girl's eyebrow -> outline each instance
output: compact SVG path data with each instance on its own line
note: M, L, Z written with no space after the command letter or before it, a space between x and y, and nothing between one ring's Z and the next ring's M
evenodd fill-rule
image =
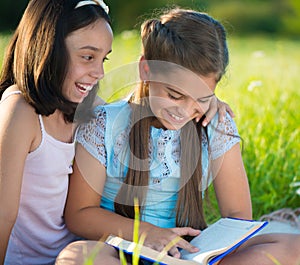
M210 95L198 98L197 101L201 100L215 96L215 93L213 93Z
M86 49L96 51L101 51L103 50L96 47L88 45L86 46L80 47L80 50L85 50Z
M180 92L167 86L165 87L172 92L176 93L182 96L185 96L185 94L183 94Z
M90 50L98 52L103 52L103 49L102 48L98 48L93 46L88 45L86 46L81 47L78 49L82 50L86 50L84 49L89 50ZM107 54L111 53L112 51L113 50L109 50Z
M197 101L201 101L201 100L215 96L215 93L214 93L210 94L210 95L198 98ZM182 94L182 93L167 86L167 89L182 96L185 96L185 94Z

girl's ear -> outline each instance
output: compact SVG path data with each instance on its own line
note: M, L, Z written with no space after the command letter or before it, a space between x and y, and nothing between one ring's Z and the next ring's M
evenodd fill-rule
M147 61L144 56L141 56L139 63L139 69L140 79L143 81L149 81L150 73L150 69Z

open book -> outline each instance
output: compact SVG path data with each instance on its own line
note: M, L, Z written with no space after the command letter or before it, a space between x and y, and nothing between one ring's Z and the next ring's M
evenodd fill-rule
M139 255L141 259L147 260L157 264L178 265L200 265L198 264L207 265L212 265L216 263L225 256L230 253L250 238L267 225L268 221L258 221L229 218L222 218L210 225L191 241L191 244L198 247L201 251L194 253L190 253L184 250L181 250L181 260L167 255L167 253L161 253L145 246L140 246L140 250ZM128 254L133 254L137 246L137 244L133 242L125 240L119 237L111 235L107 238L106 243Z

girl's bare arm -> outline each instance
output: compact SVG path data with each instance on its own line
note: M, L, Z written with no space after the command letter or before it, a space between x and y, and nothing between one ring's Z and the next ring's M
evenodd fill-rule
M4 262L5 255L10 234L17 217L18 212L21 188L24 164L26 157L30 150L34 138L35 128L32 123L38 122L37 117L34 111L24 100L21 96L11 96L0 104L0 188L0 265Z
M239 144L236 144L227 152L221 157L216 160L213 167L215 177L214 182L214 186L219 207L221 215L225 217L234 217L248 219L252 219L252 209L250 193L248 181L244 166L241 155L240 147Z

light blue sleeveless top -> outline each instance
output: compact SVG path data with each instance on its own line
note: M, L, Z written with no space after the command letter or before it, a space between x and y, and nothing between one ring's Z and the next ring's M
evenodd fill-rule
M83 124L79 129L77 136L77 141L93 156L102 164L106 167L106 181L103 194L102 193L101 207L114 212L114 200L117 193L127 172L129 157L129 134L131 126L131 109L128 103L124 101L114 103L95 107L95 118L87 124ZM151 136L149 152L150 177L146 200L146 204L141 217L142 220L164 228L175 227L175 209L177 197L177 193L180 187L180 130L167 130L151 127ZM228 114L223 122L218 124L218 116L216 115L208 126L207 131L208 139L205 133L202 133L202 168L204 190L212 180L208 173L209 160L218 158L225 153L240 141L237 129L234 122Z

